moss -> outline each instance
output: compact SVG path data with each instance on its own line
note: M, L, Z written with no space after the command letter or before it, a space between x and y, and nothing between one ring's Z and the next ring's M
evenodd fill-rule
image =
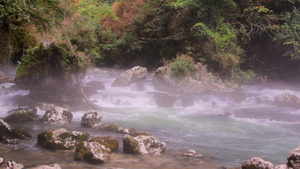
M37 115L34 113L30 111L26 111L22 112L16 112L11 115L6 117L5 119L4 117L4 120L10 123L17 123L26 122L33 121L38 119L38 115Z
M12 128L10 134L9 134L11 138L25 139L26 138L31 137L31 136L27 131L17 128Z
M51 140L53 135L52 131L50 131L42 133L37 136L38 144L39 146L43 147L47 147L47 145Z
M88 142L97 142L101 144L102 145L103 145L108 148L112 151L114 151L118 150L119 146L119 143L115 137L95 137L97 138L93 138Z
M145 132L140 132L132 128L130 130L129 128L129 133L130 135L135 137L136 136L142 135L149 136L149 133Z
M138 141L135 140L131 137L127 137L123 139L123 150L125 153L132 154L140 154Z
M100 130L110 131L113 132L117 132L119 127L118 127L116 123L111 123L113 124L109 124L101 127Z

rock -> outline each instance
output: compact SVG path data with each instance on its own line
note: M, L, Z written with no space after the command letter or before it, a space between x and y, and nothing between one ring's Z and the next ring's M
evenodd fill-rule
M142 67L138 66L136 66L132 68L128 70L127 70L119 75L113 83L112 86L117 87L129 86L130 84L139 82L145 79L147 75L147 68Z
M148 137L149 133L145 132L140 132L132 128L130 129L119 127L116 123L112 123L107 125L102 125L100 128L100 130L103 130L112 132L116 132L126 134L128 134L132 136L145 135L147 135Z
M152 82L154 87L159 90L163 90L180 92L190 94L201 94L209 92L210 93L232 92L234 91L234 87L229 87L224 84L221 79L219 79L211 74L212 73L208 73L206 66L204 66L199 62L195 65L196 71L195 75L182 77L181 78L175 77L172 76L172 72L170 68L166 66L164 67L159 67L154 73L152 77Z
M56 162L55 164L47 165L42 165L35 167L29 169L61 169L61 168Z
M10 161L12 160L5 162L7 163L4 163L4 159L3 161L0 165L0 168L3 169L23 169L24 167L24 165L22 164L20 164L14 161Z
M13 83L14 82L14 78L13 77L5 76L0 76L0 84L5 83Z
M38 145L46 149L53 150L68 150L75 149L75 147L78 142L87 141L88 141L89 134L82 132L73 131L69 131L63 128L59 129L57 129L49 131L39 134L37 138L38 140Z
M165 151L166 145L164 142L160 142L157 138L150 136L146 136L140 135L142 136L131 137L131 136L126 134L123 139L123 150L125 153L132 154L153 154L157 155L162 153Z
M244 162L242 166L242 169L274 169L274 167L272 163L268 161L264 161L264 160L258 157L253 157L255 158L251 158L251 159Z
M68 110L61 107L56 107L52 109L47 111L46 112L42 118L41 120L42 122L58 124L70 123L73 117L72 113L68 111Z
M298 147L294 150L289 153L287 160L288 160L287 165L287 166L292 168L295 169L300 169L300 146Z
M195 158L204 157L200 154L197 154L195 150L191 149L192 150L188 150L185 152L184 153L176 151L171 153L172 154L177 156L190 157Z
M281 164L283 165L279 165L274 168L276 169L289 169L286 164Z
M5 121L9 123L17 123L28 122L36 120L40 119L39 118L38 114L37 116L37 110L35 108L23 107L25 108L20 108L14 109L8 112L12 115L10 115L4 118Z
M97 142L106 147L110 149L110 151L114 151L118 150L119 146L119 144L118 140L114 137L108 136L110 137L97 137L93 138L88 142Z
M92 81L87 83L86 83L84 87L83 88L83 92L88 96L95 94L97 91L98 90L104 90L105 88L104 83L99 81Z
M105 147L105 146L97 142L82 142L78 144L77 143L74 159L77 161L86 161L93 164L97 164L106 162L110 157L109 153L110 151L110 149Z
M82 127L91 128L100 126L101 124L102 117L101 114L96 111L91 110L91 111L86 112L82 118L81 121L81 125Z
M16 144L18 143L18 139L23 139L31 137L31 135L27 132L23 130L13 127L12 127L2 119L0 119L0 141L6 144Z
M274 103L275 105L285 107L300 108L300 98L297 97L297 96L286 93L283 93L279 95L274 98Z

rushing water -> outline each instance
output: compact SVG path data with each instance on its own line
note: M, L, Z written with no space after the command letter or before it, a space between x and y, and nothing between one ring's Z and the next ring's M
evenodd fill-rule
M239 166L246 160L256 156L272 162L275 165L286 163L286 157L290 151L300 145L300 110L284 107L278 107L272 104L272 102L275 96L282 93L289 93L300 97L300 91L287 86L284 87L280 86L262 85L256 86L242 86L240 92L218 95L183 95L176 93L158 91L153 88L150 73L144 83L138 84L133 84L127 87L110 87L116 76L112 70L106 70L98 69L89 72L84 80L84 84L96 81L102 83L104 87L90 96L90 100L101 108L104 124L115 123L122 127L130 128L134 128L140 131L147 131L152 135L167 143L167 152L174 151L185 151L189 149L194 149L199 153L206 156L212 156L226 166ZM2 84L2 89L0 89L0 117L5 117L8 110L16 107L15 102L21 96L27 95L29 91L14 89L14 84ZM73 111L73 123L68 127L78 129L79 123L84 111ZM49 127L30 123L29 130L34 133ZM32 149L36 149L32 143L28 143ZM39 115L43 115L44 111L39 111ZM98 135L92 132L92 135Z

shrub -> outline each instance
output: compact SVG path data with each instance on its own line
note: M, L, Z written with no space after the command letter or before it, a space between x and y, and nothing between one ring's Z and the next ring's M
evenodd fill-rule
M176 77L180 78L188 76L192 76L196 71L196 67L195 66L192 58L186 55L182 55L180 56L176 56L178 57L174 60L176 61L171 62L169 65L172 73L171 74L172 77Z

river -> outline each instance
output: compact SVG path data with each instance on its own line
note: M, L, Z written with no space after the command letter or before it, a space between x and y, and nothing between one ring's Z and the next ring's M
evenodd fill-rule
M173 151L179 151L183 152L190 149L194 149L200 154L212 157L224 166L240 166L244 161L253 157L259 157L271 162L275 165L286 163L286 158L289 152L300 145L300 110L286 107L278 107L272 104L274 97L282 93L289 93L300 97L300 91L290 85L273 83L256 85L246 85L241 87L240 91L233 94L199 95L186 95L155 90L152 85L150 72L144 83L137 84L133 84L127 87L112 87L111 85L120 71L100 69L93 69L88 72L83 81L86 84L97 81L103 85L103 88L90 96L90 100L99 107L102 115L104 124L115 123L124 128L134 128L140 131L145 131L167 143L166 153ZM30 93L27 91L18 89L11 83L5 83L0 90L0 117L6 117L9 110L16 108L18 99ZM74 116L72 123L64 126L56 126L35 122L24 124L17 124L16 126L27 129L34 137L40 132L50 128L61 127L89 132L93 136L100 135L96 130L81 129L79 123L85 111L75 110L71 110ZM34 139L20 143L26 151L33 151L46 154L47 151L37 148L34 141ZM3 150L0 155L5 156L6 153L10 157L14 156L22 162L30 160L34 160L35 156L25 158L21 156L18 158L14 153L14 147L7 147L7 152ZM45 112L38 108L38 113L41 117ZM60 159L62 157L57 157L53 161Z

